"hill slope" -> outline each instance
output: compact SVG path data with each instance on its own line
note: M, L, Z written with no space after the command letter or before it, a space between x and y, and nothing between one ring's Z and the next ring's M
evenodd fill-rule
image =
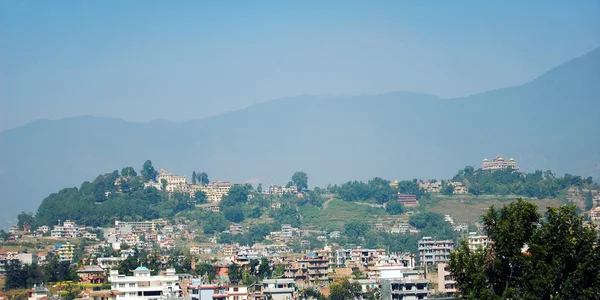
M322 185L378 176L394 179L448 177L467 164L478 165L482 158L499 153L515 157L525 170L540 168L599 178L600 167L600 53L598 49L558 67L527 84L456 99L440 99L433 96L402 92L371 96L323 98L306 96L267 102L215 117L180 123L159 122L131 123L117 119L82 117L54 121L42 120L0 133L0 199L7 209L3 211L0 220L12 219L21 210L34 211L44 196L63 187L79 185L81 181L94 179L95 174L111 171L125 165L132 165L137 171L145 159L152 159L155 166L189 176L192 170L207 172L211 179L238 181L259 178L266 184L286 182L294 171L303 170L309 174L309 184Z

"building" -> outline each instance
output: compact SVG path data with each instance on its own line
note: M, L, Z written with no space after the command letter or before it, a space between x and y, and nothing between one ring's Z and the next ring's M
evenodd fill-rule
M98 259L97 257L98 266L103 269L114 269L118 268L118 267L122 261L126 259L125 257L99 257Z
M491 171L500 170L505 170L509 168L509 166L513 170L518 172L519 168L514 159L515 158L510 158L507 162L502 156L498 155L490 161L486 158L483 160L481 169L484 170L493 170Z
M386 279L380 280L381 288L381 299L390 299L394 300L399 299L405 300L422 299L428 299L426 298L434 292L430 287L431 283L428 279L410 278L398 278L396 279Z
M440 293L444 293L450 296L458 292L457 283L452 275L449 270L449 264L444 263L440 263L437 268L438 274L438 290Z
M453 194L467 194L468 192L467 188L464 186L462 182L452 182L450 181L446 183L454 187L453 192Z
M87 284L99 284L104 283L105 277L105 272L100 266L94 265L83 265L75 272L79 278L79 282Z
M403 194L398 192L397 196L399 201L405 206L410 207L418 206L419 204L417 200L416 195L411 195Z
M295 283L294 279L266 279L261 282L261 287L260 285L261 292L265 295L267 299L278 300L290 300L295 299Z
M223 198L223 197L227 196L229 191L234 185L232 182L215 181L211 183L206 185L190 185L190 193L191 197L194 197L196 191L200 190L206 194L207 201L212 202L220 202Z
M30 300L40 300L45 298L48 299L49 291L43 284L41 285L34 284L33 288L29 289L27 293L27 299Z
M65 243L67 244L55 244L55 252L58 256L61 261L67 261L71 262L73 260L74 250L74 245L69 242Z
M473 251L480 247L485 248L488 246L489 241L488 236L484 235L478 235L474 232L470 232L468 238L468 245L470 250Z
M167 298L174 298L181 297L181 289L179 285L179 278L175 273L175 269L168 269L161 274L153 276L148 268L140 266L133 271L133 276L120 275L116 270L110 271L110 275L111 289L121 293L119 299L127 300L132 299L142 299L155 300Z
M419 260L419 265L436 265L439 263L445 263L449 261L450 257L450 253L454 248L454 242L451 240L434 240L430 237L424 237L418 242Z
M232 235L240 234L244 232L243 229L243 227L239 224L235 223L231 223L229 229Z
M186 185L187 183L186 177L184 176L175 175L167 172L161 169L157 177L157 182L161 184L163 179L167 181L168 184L181 185Z
M149 231L155 231L156 229L156 222L154 221L129 222L124 222L117 220L115 220L115 228L119 231L123 230L148 232Z
M418 182L419 187L427 192L432 193L440 193L442 188L442 185L440 181L431 181L429 180L425 182L421 181Z

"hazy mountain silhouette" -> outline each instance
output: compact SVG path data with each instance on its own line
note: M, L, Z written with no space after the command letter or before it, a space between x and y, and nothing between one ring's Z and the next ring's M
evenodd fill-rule
M428 178L448 178L465 165L478 166L483 158L501 154L514 157L524 170L550 169L560 174L567 172L579 175L600 177L600 48L590 53L559 66L529 83L455 99L441 99L435 96L403 92L345 97L321 97L305 96L271 101L214 117L181 123L158 121L147 123L132 123L117 119L84 116L53 121L42 120L0 133L0 197L5 206L0 219L13 219L20 210L34 211L45 196L64 187L80 185L83 180L93 180L96 175L131 165L138 171L146 159L152 159L155 167L190 176L192 171L206 171L212 180L221 179L237 182L259 178L266 184L274 183L285 184L296 170L308 172L310 185L323 185L357 179L364 180L377 176L393 179ZM175 104L170 108L165 103L165 109L183 109Z

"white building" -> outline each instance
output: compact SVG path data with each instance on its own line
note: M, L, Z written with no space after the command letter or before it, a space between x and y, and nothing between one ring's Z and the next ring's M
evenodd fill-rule
M110 275L111 289L119 292L118 299L128 300L131 299L141 299L156 300L160 299L181 297L181 289L179 285L179 278L175 273L175 269L168 269L160 275L152 276L150 270L145 267L139 267L133 271L133 276L120 275L117 270L111 270Z
M262 293L267 296L268 299L277 300L289 300L294 299L295 289L295 283L294 279L266 279L262 281Z
M484 235L478 235L474 232L470 232L468 238L468 245L470 250L473 251L477 249L479 247L485 248L489 245L489 240L488 236Z
M454 248L454 242L451 240L434 240L430 237L423 237L418 243L418 247L420 262L419 260L420 265L434 265L440 263L445 263L449 261L450 257L450 253Z

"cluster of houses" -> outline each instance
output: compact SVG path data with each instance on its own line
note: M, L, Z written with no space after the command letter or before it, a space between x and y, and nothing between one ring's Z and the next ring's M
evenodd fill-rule
M424 181L418 181L419 187L427 192L432 193L441 193L443 185L441 181L432 180ZM454 181L446 181L445 184L453 186L453 193L458 195L463 194L468 194L468 190L463 184L462 182Z

